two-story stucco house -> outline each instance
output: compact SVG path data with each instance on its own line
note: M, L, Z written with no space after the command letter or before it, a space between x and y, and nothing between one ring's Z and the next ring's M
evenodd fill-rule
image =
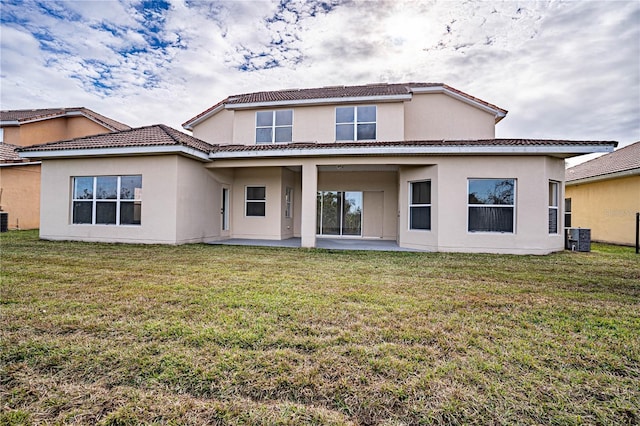
M299 237L301 247L315 247L319 238L392 240L402 247L434 251L448 251L543 254L564 249L562 214L565 158L586 153L612 151L617 142L510 139L495 139L495 126L508 111L443 84L407 83L274 91L231 96L182 124L193 136L159 125L24 149L21 156L43 160L41 238L156 243L212 242L231 238L280 240Z
M40 209L40 162L20 158L16 150L20 148L55 141L130 129L130 127L83 107L77 108L55 108L0 111L0 209L8 214L8 226L13 229L34 229L39 227Z

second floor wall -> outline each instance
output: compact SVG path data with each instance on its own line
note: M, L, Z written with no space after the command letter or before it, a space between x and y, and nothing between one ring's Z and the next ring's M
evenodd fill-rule
M349 140L349 132L354 131L351 140L397 141L418 140L490 139L495 137L495 115L489 112L442 93L413 94L412 99L404 101L339 104L302 106L298 105L273 108L223 109L193 127L193 136L210 143L252 145L257 143L300 142L330 143ZM275 113L269 122L269 113L276 111L283 118L279 124ZM264 113L259 119L258 112ZM358 128L363 130L359 135Z
M50 119L21 124L18 126L8 126L3 128L3 142L6 143L21 146L28 146L81 137L110 132L110 130L95 122L85 117L58 117Z

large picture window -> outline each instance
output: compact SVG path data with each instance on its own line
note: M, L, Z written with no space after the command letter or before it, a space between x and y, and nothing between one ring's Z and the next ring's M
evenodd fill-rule
M142 185L142 175L130 175L128 176L91 176L73 177L72 182L73 187L72 202L72 224L109 225L141 225Z
M273 143L292 142L293 110L279 110L277 111L260 111L256 112L256 143L260 144L265 143Z
M420 181L418 182L410 182L409 219L409 229L414 230L431 230L431 181Z
M558 234L559 210L559 183L554 181L549 181L549 196L548 219L548 230L549 234Z
M514 233L515 217L515 199L516 179L468 179L468 232L489 232Z
M246 207L245 211L247 216L251 216L264 217L266 213L266 187L262 186L246 186L246 196L245 201Z
M376 106L358 106L356 107L340 107L336 108L336 141L342 141L367 140L376 140Z

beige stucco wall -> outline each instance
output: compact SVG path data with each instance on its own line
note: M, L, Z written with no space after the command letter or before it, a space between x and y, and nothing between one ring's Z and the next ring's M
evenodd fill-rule
M377 141L456 139L482 139L495 137L495 115L447 95L439 93L413 94L411 101L380 103L365 103L361 105L377 105ZM193 135L210 143L255 145L256 108L245 110L223 110L193 127ZM293 110L293 142L309 142L330 143L335 142L335 113L336 105L315 105L265 109L261 110Z
M195 126L193 129L193 136L213 144L229 144L233 143L234 115L234 111L224 109L211 117Z
M483 156L460 156L458 157L434 157L429 159L429 163L436 164L435 171L431 168L419 169L402 169L400 175L400 188L407 187L410 180L429 179L436 179L435 186L432 182L432 231L423 231L421 241L417 241L418 233L408 230L408 208L407 191L401 191L400 208L400 244L409 247L433 250L436 237L438 251L511 253L518 254L543 254L563 250L563 237L562 232L552 235L548 234L548 181L553 180L560 182L564 181L564 160L540 156ZM516 220L514 233L492 233L468 232L467 221L468 212L467 197L467 182L469 178L516 178Z
M11 144L16 145L23 146L20 143L20 128L17 126L9 126L7 127L3 127L3 143Z
M445 194L447 190L439 191L438 176L437 171L438 167L433 160L425 159L425 165L417 166L402 166L399 172L399 191L398 206L399 216L398 220L399 224L399 244L408 247L431 251L438 251L438 232L440 228L438 220L440 210L438 207L442 205L442 201L437 196L441 193ZM422 181L425 180L431 180L431 200L432 204L431 213L431 230L409 230L409 198L410 182Z
M322 105L320 106L307 106L288 108L262 109L266 110L293 110L293 123L292 136L293 142L307 142L330 143L335 142L335 105ZM404 107L402 101L393 103L363 104L364 105L377 105L377 140L386 141L395 141L404 139L403 117L404 113ZM233 144L255 145L256 110L241 110L235 111L235 118L233 122ZM194 129L194 134L206 141L213 143L220 138L215 134L216 128L208 123L205 128L204 123Z
M282 239L281 233L283 209L282 198L282 169L278 167L260 167L258 168L245 168L236 170L233 185L231 190L233 194L231 212L232 218L231 238L270 239ZM266 211L264 217L245 216L245 190L246 186L266 186Z
M209 171L203 167L202 163L183 157L177 157L177 181L176 185L177 197L177 205L176 243L205 242L220 239L221 224L220 220L221 198L221 185Z
M202 204L192 201L197 195L186 194L186 188L192 187L197 190L206 191L212 190L203 175L204 171L201 163L172 155L165 156L123 157L59 160L44 160L42 166L41 200L43 208L40 219L40 237L44 239L61 240L75 240L109 242L154 243L165 243L172 244L196 240L198 235L205 237L210 228L203 226L205 218L189 225L177 224L191 219L186 210L200 211L203 218L210 207L202 209ZM142 210L141 225L118 226L114 225L79 225L71 223L71 214L72 176L124 175L135 175L142 174Z
M630 245L635 245L635 214L640 211L640 176L636 175L614 179L578 184L567 184L564 197L572 199L572 227L591 228L591 240L617 244Z
M411 101L405 103L404 123L406 140L473 139L495 138L495 119L494 115L444 94L430 93L432 94L414 94Z
M66 119L67 121L67 126L65 139L69 139L110 132L110 130L95 122L84 117L70 117Z
M39 227L40 204L40 165L12 165L0 167L0 188L1 192L0 201L0 206L4 212L8 212L8 223L9 229L35 229Z
M79 116L77 117L62 117L39 121L23 124L18 127L5 127L4 136L4 142L20 146L26 146L93 135L111 132L104 127L85 117Z
M240 202L235 202L234 220L238 220L238 214L244 214L244 186L249 182L272 182L280 190L278 171L264 174L265 166L270 165L275 168L284 165L305 167L317 175L317 186L310 185L312 193L309 198L315 200L315 190L357 190L384 191L384 239L396 239L401 246L425 250L527 254L544 254L564 249L564 237L561 231L563 212L560 205L559 233L550 235L548 231L548 182L552 180L562 183L564 179L564 163L563 159L541 156L445 156L419 157L400 156L396 157L340 157L325 159L221 160L207 167L237 167L236 178L240 172L243 176L240 192ZM467 182L469 178L516 178L516 220L514 233L471 233L467 231ZM408 226L408 191L409 181L432 179L432 231L409 231ZM265 234L261 234L258 226L253 226L250 234L242 235L235 231L234 236L242 238L280 238L277 230L271 228L272 221L261 218L256 222L264 224ZM326 169L340 165L364 167L374 169L376 164L382 167L397 165L399 172L330 172ZM300 223L305 222L312 225L315 233L315 204L309 201L308 208L300 210ZM296 191L294 200L303 199L304 181L301 192ZM280 223L277 216L273 216L273 223ZM282 204L277 202L277 210L282 209ZM365 211L363 226L367 220ZM301 236L313 239L313 235ZM244 225L240 229L250 229Z

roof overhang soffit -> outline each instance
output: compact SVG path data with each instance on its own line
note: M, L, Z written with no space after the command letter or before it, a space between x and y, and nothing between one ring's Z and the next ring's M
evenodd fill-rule
M160 155L173 154L181 155L204 162L209 162L209 154L183 145L169 145L167 146L124 147L110 148L80 149L69 149L46 151L36 151L20 152L19 155L22 158L46 159L67 158L82 158L120 156Z
M369 156L432 155L547 155L565 158L588 153L611 152L612 146L604 145L580 145L568 146L564 145L532 146L449 146L427 147L408 146L404 147L367 147L359 148L355 147L343 148L299 148L233 151L226 151L212 152L209 156L210 160L225 159L243 159L309 157L354 156Z

